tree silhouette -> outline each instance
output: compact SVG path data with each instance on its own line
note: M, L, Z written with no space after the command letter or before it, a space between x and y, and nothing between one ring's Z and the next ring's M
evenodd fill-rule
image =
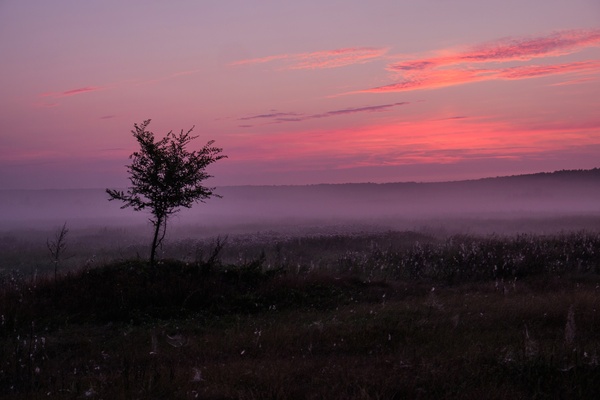
M213 192L214 188L209 188L202 185L203 181L212 176L204 172L207 166L227 156L221 154L223 149L211 146L215 141L209 141L200 151L187 151L186 146L198 136L191 136L192 128L186 132L182 131L177 135L171 131L161 140L155 141L154 134L146 129L151 120L147 120L140 124L134 124L135 129L131 131L140 146L140 150L133 153L129 158L133 160L127 167L131 184L126 192L108 189L109 201L118 200L125 202L121 208L131 207L137 211L148 209L152 215L150 220L154 227L154 232L150 255L150 264L154 266L157 248L161 244L166 232L167 219L182 207L190 208L195 202L202 202L211 197L221 197Z

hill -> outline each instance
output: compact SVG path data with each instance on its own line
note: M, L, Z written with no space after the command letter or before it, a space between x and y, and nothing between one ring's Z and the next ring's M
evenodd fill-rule
M297 186L239 186L221 187L216 190L223 198L210 200L189 210L183 210L177 218L178 223L195 224L252 224L282 221L343 221L407 219L414 220L449 218L507 218L588 215L598 216L600 212L600 168L589 170L572 170L461 181L426 183L407 182L378 184L374 183L327 184ZM56 224L68 220L71 225L95 225L145 223L145 214L120 209L118 203L108 202L103 189L83 189L79 190L0 190L0 218L6 227Z

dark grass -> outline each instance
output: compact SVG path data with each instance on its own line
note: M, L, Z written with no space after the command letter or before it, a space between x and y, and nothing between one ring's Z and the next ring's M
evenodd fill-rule
M529 398L552 399L600 398L600 284L597 235L582 233L555 236L477 237L459 236L445 241L406 246L390 242L373 244L373 237L306 241L280 242L280 254L285 254L285 263L270 262L269 254L238 264L168 261L152 267L141 261L124 261L61 275L58 279L6 280L0 292L0 398L21 399L53 398L156 399L278 399ZM332 259L329 248L343 242L348 252L329 264L310 267L310 250L315 259ZM301 253L303 261L299 269L290 255Z

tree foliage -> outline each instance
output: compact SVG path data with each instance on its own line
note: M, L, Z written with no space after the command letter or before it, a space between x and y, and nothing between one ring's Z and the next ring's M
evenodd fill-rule
M135 211L149 210L152 216L150 220L154 227L154 235L151 250L150 263L154 265L156 250L165 236L167 219L182 207L189 208L196 202L202 202L211 197L221 197L213 192L214 188L206 187L201 184L211 176L205 172L206 167L227 156L221 154L223 149L213 146L214 141L209 141L201 150L189 151L186 147L199 136L191 136L194 126L186 132L182 130L178 135L171 131L161 140L156 141L153 133L146 129L152 120L147 120L140 124L135 124L132 133L140 146L139 150L131 154L132 163L127 168L131 185L126 192L108 189L109 201L118 200L124 202L121 208L132 207Z

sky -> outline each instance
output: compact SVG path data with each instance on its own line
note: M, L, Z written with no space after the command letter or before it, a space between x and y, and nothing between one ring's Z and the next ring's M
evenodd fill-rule
M229 157L209 167L210 185L285 185L362 182L443 181L600 167L600 2L596 0L513 0L295 1L197 0L160 1L0 0L0 189L42 189L125 187L128 183L125 166L137 145L131 133L134 124L151 118L150 130L158 137L194 127L197 149L211 139Z

